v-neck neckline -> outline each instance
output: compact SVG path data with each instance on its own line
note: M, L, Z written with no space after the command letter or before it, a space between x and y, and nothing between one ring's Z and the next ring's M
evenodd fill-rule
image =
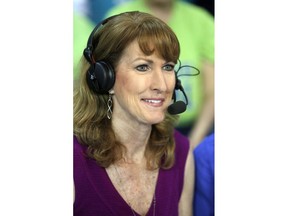
M133 210L136 215L139 216L140 216L140 214L130 206L120 194L114 185L109 176L106 169L104 168L105 177L108 183L109 187L109 193L116 195L114 197L117 201L122 203L125 207L129 209L130 211ZM160 171L161 169L159 167L156 183L154 193L154 195L152 198L149 209L145 215L147 216L152 214L154 210L153 201L153 197L155 196L156 201L157 200L158 188L158 183L161 177L161 173Z

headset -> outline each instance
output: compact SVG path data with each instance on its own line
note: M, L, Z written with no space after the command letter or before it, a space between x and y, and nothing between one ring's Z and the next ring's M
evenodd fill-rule
M114 86L115 80L115 74L113 66L107 62L103 61L95 61L93 57L94 46L93 45L93 39L94 35L98 29L107 23L107 22L115 17L121 15L119 14L107 18L102 21L96 25L96 26L91 33L88 39L86 48L84 49L83 54L85 58L90 64L90 66L87 71L86 76L86 81L90 89L91 90L95 93L104 94L108 94L109 90ZM96 44L95 47L97 46Z
M84 49L83 54L85 58L90 64L90 66L87 71L86 76L86 81L90 90L91 90L95 93L102 94L109 94L109 90L114 86L115 80L115 72L113 66L107 62L103 61L95 61L93 57L94 46L93 45L93 38L98 29L104 25L109 21L114 18L123 14L122 12L121 14L115 15L107 18L98 23L91 33L88 39L86 48ZM188 100L185 92L180 80L177 75L180 69L184 67L190 67L195 69L199 72L196 75L200 73L198 69L192 66L182 66L180 61L180 68L175 73L175 80L176 80L172 99L174 101L168 108L168 112L171 114L177 114L181 113L185 111L188 104ZM176 90L180 90L183 94L185 98L185 103L182 101L176 101ZM190 76L195 76L193 75L187 75ZM95 47L98 45L96 43Z

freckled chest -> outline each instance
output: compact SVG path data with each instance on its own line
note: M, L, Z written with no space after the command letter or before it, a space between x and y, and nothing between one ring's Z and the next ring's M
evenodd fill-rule
M130 164L122 166L116 165L112 165L108 168L106 170L111 181L115 188L128 205L135 211L141 215L145 215L148 211L152 202L157 181L158 175L158 170L152 171L148 170Z

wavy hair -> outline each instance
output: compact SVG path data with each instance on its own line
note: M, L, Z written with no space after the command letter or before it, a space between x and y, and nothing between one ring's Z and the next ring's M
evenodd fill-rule
M163 59L177 63L180 53L180 47L179 42L175 34L168 25L159 19L147 13L139 12L127 12L114 17L97 30L93 37L93 58L97 61L106 61L116 68L124 49L133 41L137 40L140 48L144 54L149 55L156 51ZM86 74L90 64L82 56L79 78L74 84L73 110L74 118L74 134L81 144L88 146L87 151L87 155L96 160L99 165L103 167L107 167L111 164L121 159L123 154L126 150L123 144L116 139L111 123L106 117L108 94L96 94L90 90L86 82ZM175 143L173 133L178 116L173 116L166 113L164 120L160 123L153 125L147 147L146 146L145 154L148 169L155 169L160 167L166 169L171 168L175 160L174 155Z

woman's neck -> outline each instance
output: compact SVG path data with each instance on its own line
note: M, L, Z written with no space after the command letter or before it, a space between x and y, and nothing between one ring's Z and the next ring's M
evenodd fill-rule
M125 119L117 118L119 119L113 118L112 119L112 124L115 135L118 140L125 146L127 150L125 154L124 156L123 154L123 160L128 163L139 163L143 161L144 159L144 155L146 147L148 143L151 131L152 126L150 125L141 124L137 123L131 123L131 121L125 121Z

